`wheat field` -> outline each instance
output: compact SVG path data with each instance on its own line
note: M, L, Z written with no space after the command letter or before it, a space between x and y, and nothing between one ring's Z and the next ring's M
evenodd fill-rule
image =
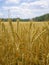
M49 65L49 22L35 22L31 21L27 22L23 22L17 21L18 22L13 22L10 20L9 20L6 22L0 21L0 65Z

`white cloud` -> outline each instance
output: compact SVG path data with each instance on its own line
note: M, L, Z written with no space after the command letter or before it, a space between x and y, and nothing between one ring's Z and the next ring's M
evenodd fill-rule
M12 15L11 16L15 17L15 15L21 18L26 18L27 16L27 18L31 16L32 14L32 10L25 8L23 8L19 6L20 7L12 6L14 7L10 6L12 7L5 7L7 6L3 7L3 9L8 11L9 8L10 11L8 12Z
M3 16L3 13L1 11L0 13L0 18L4 17Z
M23 7L28 7L26 8L31 7L40 6L44 8L48 8L49 4L49 2L46 0L41 0L37 1L28 3L25 3L25 2L20 5Z
M20 3L20 0L6 0L5 4L6 3L7 4L16 3L16 4Z
M48 7L48 3L49 4L47 0L40 0L35 2L34 1L33 5L38 5L42 7Z

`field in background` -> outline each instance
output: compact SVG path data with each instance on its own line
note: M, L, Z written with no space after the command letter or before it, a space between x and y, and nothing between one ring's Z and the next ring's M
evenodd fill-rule
M49 22L31 22L33 21L27 22L22 22L16 21L18 22L12 22L10 19L8 22L4 22L0 21L0 65L49 65Z

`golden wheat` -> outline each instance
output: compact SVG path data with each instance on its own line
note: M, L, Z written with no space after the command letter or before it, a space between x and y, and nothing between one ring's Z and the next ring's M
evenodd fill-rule
M32 22L34 21L26 22L21 22L18 20L17 22L13 22L10 20L6 21L8 22L4 22L0 21L0 65L49 65L49 22Z

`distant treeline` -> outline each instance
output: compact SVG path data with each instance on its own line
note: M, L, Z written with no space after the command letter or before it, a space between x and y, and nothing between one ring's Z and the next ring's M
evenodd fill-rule
M37 17L33 18L34 21L49 21L49 14L47 14Z
M14 18L9 18L3 19L5 18L0 18L0 20L5 21L6 22L10 20L14 22L19 21L30 21L30 19L26 19Z

